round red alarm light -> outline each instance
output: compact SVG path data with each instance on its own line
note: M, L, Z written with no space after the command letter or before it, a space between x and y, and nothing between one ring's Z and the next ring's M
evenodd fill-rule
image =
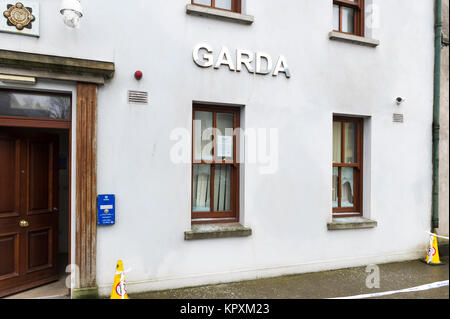
M139 80L142 78L143 74L141 71L136 71L134 76L135 76L136 79Z

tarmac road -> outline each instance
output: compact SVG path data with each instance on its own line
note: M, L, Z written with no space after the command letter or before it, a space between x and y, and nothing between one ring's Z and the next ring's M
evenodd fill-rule
M143 299L316 299L344 297L405 289L450 279L449 272L448 257L441 257L441 260L448 263L443 266L431 266L417 260L404 262L379 265L379 288L366 288L366 281L371 272L366 272L366 267L362 267L273 278L225 284L197 287L139 294L130 294L130 298ZM400 293L386 296L376 297L378 299L449 299L449 286L417 292Z

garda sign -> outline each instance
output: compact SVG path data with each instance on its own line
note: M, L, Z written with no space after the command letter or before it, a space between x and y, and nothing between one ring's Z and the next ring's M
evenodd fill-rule
M277 77L281 72L289 79L291 76L286 59L283 55L280 55L276 61L275 67L272 58L269 54L262 52L254 52L242 49L237 49L234 55L227 47L222 47L217 56L215 56L212 47L206 43L199 43L194 47L192 55L195 64L203 68L213 67L218 70L223 65L227 66L230 71L240 72L244 66L249 73L265 75L270 74Z
M98 195L97 201L98 221L98 225L114 225L115 223L115 195Z

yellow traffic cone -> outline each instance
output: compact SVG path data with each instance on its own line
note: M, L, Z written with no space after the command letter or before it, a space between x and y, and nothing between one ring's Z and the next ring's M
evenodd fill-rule
M426 258L422 261L430 265L444 265L445 263L440 261L438 249L437 238L436 234L431 234L427 252L427 254Z
M127 293L126 289L126 285L124 275L123 263L121 259L117 263L116 268L116 272L114 277L114 281L111 295L110 299L129 299Z

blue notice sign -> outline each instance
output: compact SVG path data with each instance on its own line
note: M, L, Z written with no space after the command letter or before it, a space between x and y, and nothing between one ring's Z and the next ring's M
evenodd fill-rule
M98 225L114 225L115 223L115 195L108 194L110 195L98 195L97 201L98 219Z

